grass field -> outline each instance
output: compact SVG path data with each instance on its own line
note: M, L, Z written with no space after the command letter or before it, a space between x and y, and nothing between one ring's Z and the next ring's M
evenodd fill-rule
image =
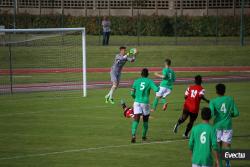
M218 65L223 66L235 66L239 65L244 66L249 65L250 46L243 47L237 46L164 46L140 46L138 48L140 53L136 63L128 63L127 66L162 66L162 59L168 57L173 59L173 66L216 66ZM51 46L45 47L16 47L12 48L12 58L13 68L47 68L51 67L54 68L81 67L82 60L80 47L66 47L62 50L61 47ZM110 67L113 62L113 58L118 51L118 46L103 47L89 46L87 49L87 67ZM0 47L0 52L4 54L0 54L0 68L9 68L9 57L8 48Z
M126 67L161 67L163 63L161 62L167 57L171 58L175 67L206 66L250 66L250 47L230 46L231 47L225 46L140 46L139 49L140 53L135 63L127 63ZM25 68L64 68L81 67L82 65L81 51L79 47L69 47L65 46L62 50L62 47L51 46L43 47L30 47L21 46L12 48L12 69ZM113 62L114 55L117 53L118 47L114 46L105 47L99 46L87 46L87 67L110 67ZM34 82L36 83L47 82L45 83L53 82L76 81L81 80L80 75L82 74L74 74L70 73L64 74L58 74L56 73L52 74L23 75L14 76L14 83L30 83ZM7 47L0 47L0 69L9 69L9 55ZM88 75L88 81L92 81L109 80L109 74L106 73L102 74ZM9 75L1 75L0 84L9 84ZM122 79L135 78L135 74L124 74ZM180 74L181 77L190 76L190 74ZM234 73L234 75L238 75L238 73ZM204 74L207 75L214 75L212 74Z
M167 112L160 111L152 114L148 136L151 143L144 145L139 140L137 145L130 144L130 128L131 120L123 118L119 104L112 105L103 103L103 95L107 92L104 90L90 90L88 99L80 97L78 91L53 92L18 94L11 96L0 96L0 135L0 166L16 167L31 166L44 167L65 167L73 166L100 167L107 166L111 167L124 166L144 167L159 166L172 166L177 167L190 166L190 158L187 145L187 141L182 140L181 136L186 126L182 126L178 134L173 136L172 130L173 126L180 114L183 101L183 95L186 85L177 85L169 98L169 107ZM250 124L248 119L250 116L249 112L250 108L248 104L249 100L250 82L243 82L241 83L227 83L228 89L227 94L235 97L235 100L238 105L240 112L240 117L235 119L233 126L234 129L233 148L249 149L250 141L250 134L248 128ZM115 97L116 99L125 98L130 105L133 99L129 96L129 88L124 88L117 91ZM205 84L208 98L215 97L214 88L214 84ZM246 167L250 165L250 161L233 161L232 165L236 167ZM140 140L141 130L138 130L138 137ZM201 106L207 106L203 102Z
M179 35L175 37L176 36L143 36L121 35L113 35L111 34L109 43L116 46L123 45L128 45L126 46L133 45L240 45L240 36L217 36L219 37L213 36L183 36ZM16 41L23 42L26 46L30 40L35 39L37 44L39 42L44 45L49 44L61 43L62 42L65 44L70 44L69 41L72 42L72 38L75 41L80 41L81 37L80 33L72 32L66 32L62 37L62 33L42 34L30 34L32 33L22 34L18 33L10 35L10 34L6 35L4 39L0 35L0 41L7 41L18 42ZM91 35L87 34L86 36L87 46L96 45L94 46L102 45L102 35ZM246 45L250 44L250 36L245 36L244 39ZM47 39L49 43L43 43L43 39Z
M220 37L216 38L215 36L213 37L191 37L179 36L175 37L165 36L139 36L141 37L133 36L127 36L125 35L121 36L115 35L111 35L110 40L110 44L113 45L135 45L139 44L140 45L217 45L215 44L222 45L240 45L240 38L238 37ZM101 45L102 43L102 36L87 35L87 41L89 45ZM248 44L250 43L249 37L245 37L245 43Z
M210 66L250 66L250 47L230 46L231 47L225 46L138 46L140 52L135 63L127 63L125 67L162 67L162 61L167 57L171 58L173 66L178 67ZM80 47L76 45L75 47L67 46L62 47L56 46L36 46L30 47L22 46L12 47L12 69L25 68L78 68L82 66L82 60ZM45 73L41 74L29 74L13 75L13 84L40 83L53 83L74 82L78 82L82 80L81 73ZM104 67L108 68L112 65L114 56L117 53L118 47L114 46L105 47L101 46L87 46L87 67ZM0 47L0 69L7 69L10 67L8 47ZM91 73L87 75L88 81L109 81L110 79L109 73ZM222 72L220 73L198 73L204 76L237 75L243 75L246 73L233 72ZM10 77L8 73L7 75L0 75L0 85L10 85ZM121 76L123 80L130 80L136 78L139 74L131 73L125 73ZM177 77L190 77L197 73L183 73L177 73Z
M219 45L219 46L212 45L208 46L204 45L184 46L171 46L167 45L159 46L151 46L139 46L138 48L140 53L137 62L132 64L127 64L127 66L162 66L162 59L168 57L173 59L173 65L176 66L223 66L235 66L239 65L244 66L249 65L250 46L241 47L236 45L228 46ZM12 46L11 50L12 54L12 64L13 68L58 68L81 67L82 61L81 41L74 38L70 38L67 45L63 46L55 41L61 39L61 37L57 37L52 43L50 39L44 39L40 42L35 41L28 45ZM88 45L87 48L87 67L110 67L113 62L113 58L118 51L119 46L108 46L108 47ZM0 68L9 68L9 47L0 46ZM126 37L123 41L122 45L126 45ZM156 40L153 37L152 40ZM129 47L135 47L134 45Z
M26 166L47 167L125 167L149 167L156 166L185 167L191 164L186 140L181 140L185 125L181 127L179 134L173 136L172 129L181 112L183 100L183 94L187 85L176 85L173 92L169 98L169 107L167 112L154 112L150 121L149 144L142 144L140 140L134 145L130 144L130 132L131 120L123 118L122 112L118 102L114 105L105 104L103 98L107 90L88 90L88 98L81 98L81 91L62 91L27 93L16 93L12 95L0 95L0 167L22 167ZM135 63L127 63L126 67L161 67L165 58L171 58L174 67L217 66L250 66L250 46L242 47L236 46L168 46L138 46L140 53ZM53 45L53 41L41 41L45 45L40 47L38 42L33 46L24 46L12 47L12 64L14 69L23 68L70 68L81 67L82 62L80 45L71 46L66 44L64 47ZM228 83L228 95L234 96L240 111L240 117L234 120L234 130L233 148L250 149L250 138L249 105L250 82L239 82L237 83ZM42 74L22 74L13 76L14 84L66 82L77 82L81 80L81 73L46 73ZM111 46L107 47L88 45L87 50L87 67L110 67L118 50L118 46ZM204 76L246 75L250 72L178 72L176 77L191 77L198 73ZM9 53L7 47L0 47L0 69L9 69ZM90 73L87 81L110 81L109 73ZM132 105L132 99L129 94L129 88L120 88L115 95L115 99L125 98L128 103ZM121 45L136 43L136 38L128 37L121 38L114 36L112 42L122 42ZM205 84L208 99L215 97L214 84ZM233 167L250 167L250 161L233 161ZM129 80L134 79L140 74L136 73L124 73L121 80ZM164 38L144 37L145 42L166 42ZM0 85L9 85L9 75L0 75ZM96 43L99 39L96 35L93 39L87 35L87 41L92 39ZM175 38L168 38L167 42L174 42ZM182 38L183 42L189 42L190 38ZM197 44L204 39L196 38ZM204 40L213 41L213 38L207 38ZM67 42L74 42L74 37ZM139 140L141 133L141 128L138 135ZM225 41L231 41L228 37ZM201 106L207 106L203 102Z

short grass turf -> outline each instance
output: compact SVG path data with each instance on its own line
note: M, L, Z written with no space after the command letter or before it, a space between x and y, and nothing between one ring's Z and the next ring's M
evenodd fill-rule
M168 143L159 143L144 145L134 145L130 144L130 132L131 120L123 117L121 109L118 103L118 99L125 98L128 104L132 104L132 98L130 97L128 88L118 89L115 95L117 103L114 105L104 103L104 96L107 90L89 90L87 98L82 98L80 92L76 91L52 92L16 94L12 96L0 96L0 166L17 167L29 166L44 167L78 167L82 166L91 167L123 167L127 166L132 167L150 167L155 166L160 167L167 166L176 167L191 166L191 162L187 144L187 141L179 141L185 129L185 123L180 129L178 135L173 135L172 130L173 126L181 113L183 101L183 94L187 85L176 85L172 93L169 98L169 107L167 112L159 111L152 114L148 136L150 142L159 141L172 141ZM234 97L240 112L240 116L233 121L234 134L232 148L250 149L250 134L249 130L250 124L249 120L250 114L249 100L250 82L243 82L239 83L227 83L227 94ZM215 97L214 84L205 84L207 98ZM245 167L250 166L250 161L233 161L231 166L240 167ZM141 123L138 132L138 143L141 144ZM76 151L80 149L93 148L99 148L104 147L103 149L99 149ZM47 155L46 153L59 152L67 151L63 153ZM108 147L111 146L119 146L126 145L122 147ZM77 150L74 152L66 152L69 150ZM27 155L38 155L36 156L24 157ZM5 157L13 158L13 159L1 159ZM151 99L155 95L152 92ZM203 102L201 106L207 106ZM15 158L17 156L25 156L23 157ZM199 118L196 123L200 122Z
M232 44L236 45L240 45L240 40L239 36L237 37L187 37L179 35L177 36L179 37L161 36L140 36L138 39L138 36L128 36L124 35L120 36L116 35L111 35L110 38L110 42L109 40L110 45L138 45L136 44L143 45L214 45L218 44L219 45L223 45L227 44L228 45ZM101 45L102 43L102 36L91 35L87 35L87 45ZM249 44L249 37L245 37L245 44Z
M127 67L162 67L164 59L171 58L173 66L179 67L202 66L250 66L250 46L241 47L239 46L166 46L138 46L139 54L135 63L126 63ZM77 68L82 68L82 51L80 46L44 46L37 45L25 47L25 46L12 47L12 69L21 68ZM119 51L119 46L91 46L91 45L87 47L87 67L111 67L115 56ZM6 69L10 68L9 64L9 52L8 47L0 47L0 69ZM128 48L134 47L138 47L136 46L131 46Z

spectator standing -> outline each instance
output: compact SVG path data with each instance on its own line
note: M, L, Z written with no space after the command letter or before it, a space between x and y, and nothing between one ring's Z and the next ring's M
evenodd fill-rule
M111 24L110 20L106 17L104 17L102 21L103 33L103 45L109 45L109 41L111 29L110 28Z

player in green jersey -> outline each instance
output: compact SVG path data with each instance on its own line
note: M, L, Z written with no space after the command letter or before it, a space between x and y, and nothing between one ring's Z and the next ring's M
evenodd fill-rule
M210 105L209 106L212 112L212 116L214 117L214 126L216 129L217 137L217 141L220 147L219 150L221 153L222 148L226 150L230 149L231 145L232 136L233 132L232 127L232 117L236 117L239 116L239 112L235 103L234 102L233 98L229 96L225 96L226 86L223 84L217 84L216 87L216 92L219 96L215 98L210 101ZM230 167L230 163L227 159L226 163L226 167ZM222 166L222 161L220 161L221 165L219 166Z
M176 78L175 72L170 68L171 64L171 60L170 59L166 59L165 62L165 67L162 71L162 74L156 73L155 72L155 76L156 76L162 79L161 83L160 84L160 88L158 92L157 91L156 96L153 103L153 108L151 110L153 113L156 109L158 104L158 102L161 97L164 104L163 107L164 112L167 108L167 103L166 98L171 92L173 88L173 83L175 82Z
M148 69L144 68L141 73L141 78L136 79L133 84L131 91L131 95L134 99L133 110L134 108L134 115L132 125L132 137L131 142L134 143L136 142L136 133L140 118L142 115L143 121L143 126L142 139L144 142L147 138L146 137L148 129L148 122L150 113L150 109L149 100L150 90L153 89L156 93L159 89L151 79L147 78L149 74Z
M211 119L211 112L209 108L206 107L201 110L201 113L202 123L198 124L199 125L194 126L191 132L189 143L189 149L191 150L192 158L192 167L212 167L213 164L212 151L214 154L216 165L216 167L219 167L218 144L217 146L216 135L216 133L213 127L209 124L209 120Z

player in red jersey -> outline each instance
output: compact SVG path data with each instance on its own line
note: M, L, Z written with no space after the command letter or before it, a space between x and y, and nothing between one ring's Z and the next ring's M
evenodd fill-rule
M200 75L196 75L198 76L195 76L195 85L192 85L188 87L185 93L185 101L184 103L182 116L179 118L175 126L174 127L174 133L177 133L179 125L183 123L189 116L190 118L189 122L187 125L185 133L183 135L184 138L188 138L188 135L190 131L192 128L193 124L197 118L199 110L200 104L201 99L209 103L209 100L205 98L205 89L201 86L202 82L202 78Z
M134 111L133 107L127 107L127 106L124 100L121 100L121 106L123 110L123 113L124 117L129 118L134 118Z

